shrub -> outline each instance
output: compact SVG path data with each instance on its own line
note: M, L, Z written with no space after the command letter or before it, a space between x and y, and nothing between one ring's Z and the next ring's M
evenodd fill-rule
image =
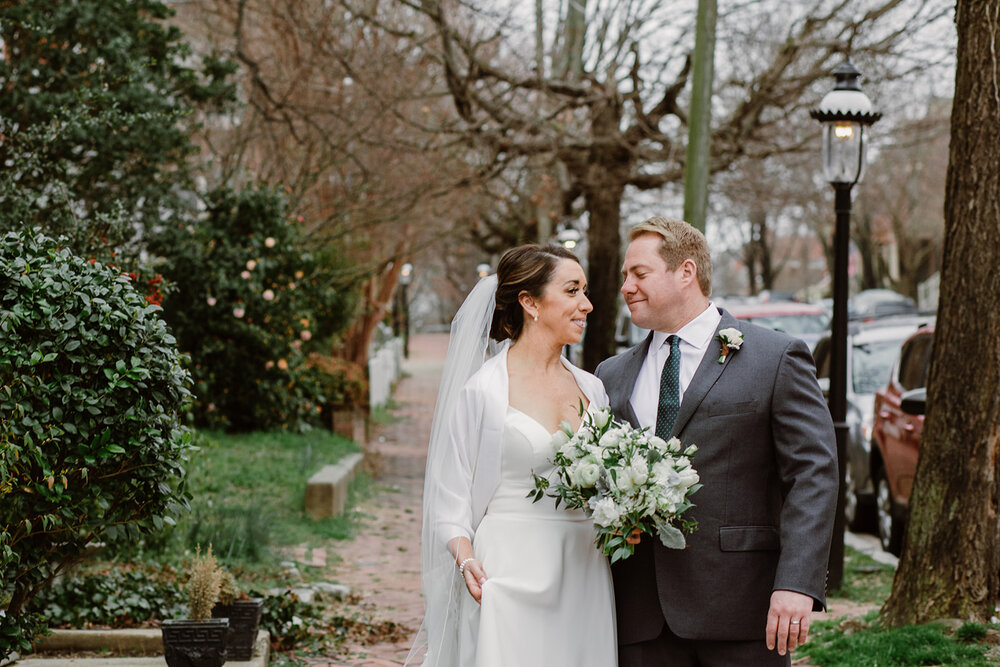
M178 419L190 397L190 380L173 339L154 306L133 288L129 277L100 263L79 258L53 240L35 232L5 234L0 240L0 596L8 611L0 621L0 657L30 641L34 620L21 614L30 598L67 564L79 558L87 542L131 538L161 527L187 504L182 490L183 462L191 438Z
M105 569L98 572L79 573L60 578L39 593L31 602L30 608L45 618L51 627L85 628L94 625L104 625L117 628L135 627L150 623L152 619L181 618L185 616L185 594L172 571Z
M249 188L241 192L223 188L209 195L206 217L194 226L182 222L163 230L154 244L159 270L174 289L163 300L165 316L179 340L180 347L191 356L197 396L196 423L201 426L239 431L295 427L321 423L321 408L328 392L337 389L324 374L307 366L307 353L328 347L331 338L346 326L352 306L347 287L338 279L338 260L331 252L307 251L298 222L288 217L283 196L269 188Z

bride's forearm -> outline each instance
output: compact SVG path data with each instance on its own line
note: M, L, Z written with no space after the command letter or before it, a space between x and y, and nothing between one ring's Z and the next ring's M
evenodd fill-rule
M448 546L457 564L468 558L474 557L474 551L471 542L468 538L459 536L449 541Z

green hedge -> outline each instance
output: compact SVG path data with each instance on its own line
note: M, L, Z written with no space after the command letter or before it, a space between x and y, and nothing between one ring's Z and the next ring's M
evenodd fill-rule
M9 233L0 238L0 607L8 607L0 622L0 656L27 645L36 621L22 612L25 605L62 567L78 558L88 542L130 539L159 528L186 505L181 483L190 437L179 418L190 397L190 379L176 345L158 311L133 286L129 277L110 267L75 256L65 246L36 232Z

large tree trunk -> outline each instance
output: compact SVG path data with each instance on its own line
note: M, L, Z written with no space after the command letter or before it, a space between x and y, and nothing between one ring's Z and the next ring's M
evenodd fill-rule
M588 236L588 265L590 297L594 310L588 317L588 324L583 346L583 368L592 372L599 363L615 353L614 327L618 310L619 278L621 263L620 213L627 177L633 156L629 150L621 145L619 130L622 113L621 101L610 94L607 99L592 107L591 133L594 141L584 164L576 161L566 166L582 174L584 197L589 223Z
M891 595L882 610L882 620L890 626L925 622L937 618L958 618L987 622L993 614L1000 590L1000 526L998 522L1000 463L1000 360L1000 295L996 288L996 267L1000 265L1000 145L994 135L1000 124L1000 95L997 88L998 65L993 47L1000 38L1000 1L958 0L956 15L958 38L957 66L945 208L945 242L939 311L929 386L928 411L911 503L910 519L902 556Z
M584 341L582 366L591 373L599 363L615 353L614 329L618 308L618 291L621 256L620 221L620 208L625 187L609 178L604 187L590 187L585 194L585 202L590 221L588 261L589 283L592 287L589 296L594 310L588 317L587 333Z

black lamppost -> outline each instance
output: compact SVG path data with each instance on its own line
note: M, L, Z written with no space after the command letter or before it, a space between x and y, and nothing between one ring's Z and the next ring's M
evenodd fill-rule
M858 85L859 71L848 61L834 69L836 87L822 99L818 108L810 112L811 116L822 123L822 157L824 177L834 187L836 220L834 247L833 313L831 339L829 403L836 434L840 487L829 566L828 585L831 589L840 588L843 576L844 542L844 505L848 428L846 421L847 400L846 395L848 268L851 198L851 189L862 179L865 168L867 144L867 128L881 118L881 113L873 111L871 102Z
M399 280L401 288L402 312L403 326L402 326L404 358L408 359L409 353L408 347L409 339L410 320L409 315L409 304L407 294L407 290L412 281L412 275L413 267L411 263L406 263L402 266Z

